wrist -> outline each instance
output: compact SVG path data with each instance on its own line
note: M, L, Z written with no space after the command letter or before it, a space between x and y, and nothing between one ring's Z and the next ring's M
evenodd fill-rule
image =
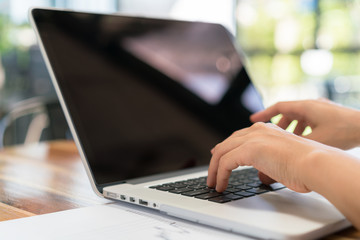
M308 153L306 157L301 162L299 169L299 179L309 191L313 191L318 192L322 187L322 180L326 178L326 170L327 160L329 156L329 151L326 149L314 149Z

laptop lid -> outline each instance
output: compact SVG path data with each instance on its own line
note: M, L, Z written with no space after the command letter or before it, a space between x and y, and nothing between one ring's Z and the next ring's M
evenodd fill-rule
M105 186L148 176L208 165L210 158L210 149L236 130L250 125L249 115L262 108L261 100L247 74L240 56L233 43L233 38L225 28L217 24L113 15L42 9L32 9L31 14L52 79L74 137L84 161L93 184L100 193Z

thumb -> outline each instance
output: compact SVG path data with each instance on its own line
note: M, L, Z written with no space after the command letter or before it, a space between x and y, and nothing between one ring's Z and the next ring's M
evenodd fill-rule
M276 182L276 181L265 174L259 171L258 174L258 176L261 182L266 185L269 185Z

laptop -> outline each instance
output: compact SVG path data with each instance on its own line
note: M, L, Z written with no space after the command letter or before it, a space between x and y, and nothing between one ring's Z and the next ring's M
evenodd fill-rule
M257 170L250 167L241 167L233 171L230 184L224 193L218 193L206 186L207 167L211 156L210 149L236 130L250 126L249 115L261 109L263 102L247 74L242 56L234 43L233 36L221 25L209 23L78 12L67 10L33 8L30 12L31 23L37 35L40 47L60 102L95 193L102 197L144 206L183 219L248 236L266 239L314 239L342 229L350 225L343 215L325 199L315 193L301 194L291 191L279 183L269 186L263 186L257 177Z

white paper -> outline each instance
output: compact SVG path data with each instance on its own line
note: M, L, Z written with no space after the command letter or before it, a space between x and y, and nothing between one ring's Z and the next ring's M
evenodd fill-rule
M5 239L10 240L14 239L41 240L55 239L80 240L105 239L109 240L116 239L130 239L128 240L149 239L159 240L198 239L214 240L223 239L249 239L242 236L190 222L167 216L156 211L139 207L113 203L114 204L101 205L64 211L60 212L0 222L0 239Z

